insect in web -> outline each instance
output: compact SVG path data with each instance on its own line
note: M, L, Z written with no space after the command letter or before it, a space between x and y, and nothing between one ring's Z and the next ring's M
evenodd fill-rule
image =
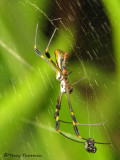
M57 29L56 27L50 39L46 49L45 52L46 57L47 55L48 60L44 57L42 53L36 48L36 41L37 35L38 25L37 23L35 38L35 44L34 49L37 54L49 64L52 68L52 69L56 71L56 78L59 82L60 80L60 91L57 102L56 106L55 117L55 125L56 131L65 137L73 141L80 143L84 143L86 150L89 152L95 153L97 150L96 146L94 145L95 143L100 144L112 144L110 143L105 143L95 142L94 139L90 138L87 139L80 136L78 128L77 124L78 125L84 125L88 126L93 125L100 125L105 123L93 124L82 124L78 123L74 115L74 114L70 100L69 94L71 94L73 90L72 86L80 81L81 79L76 82L72 84L70 84L68 80L68 76L71 72L67 74L66 66L66 62L68 54L67 52L64 52L59 49L56 49L54 53L55 53L56 64L54 61L53 61L48 51L48 49L53 38ZM60 120L59 117L59 113L61 106L62 94L66 93L69 107L70 115L71 113L72 122L68 122ZM61 122L69 124L73 124L73 127L76 135L81 139L85 140L85 142L78 141L69 137L61 132L59 129L59 123ZM82 79L85 78L84 76Z

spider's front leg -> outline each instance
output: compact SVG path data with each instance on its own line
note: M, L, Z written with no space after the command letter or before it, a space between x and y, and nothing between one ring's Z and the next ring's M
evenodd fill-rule
M57 70L59 70L57 66L53 60L52 59L48 51L48 49L54 36L57 29L56 27L48 43L47 47L45 51L45 54L46 56L49 60L54 66ZM61 71L61 70L60 69L60 71Z
M55 117L55 121L56 119L55 125L56 131L60 133L59 130L59 113L61 105L62 93L60 91L58 98L56 106Z
M38 50L36 46L37 36L38 24L37 24L36 28L35 41L34 49L37 55L38 55L43 59L50 65L52 69L56 71L56 68L52 66L50 62L45 58L41 52L41 51Z
M57 29L56 27L48 43L47 47L45 51L45 54L51 64L55 67L57 71L59 71L62 76L64 76L64 75L61 70L58 66L52 59L49 52L48 53L48 49L54 36Z
M64 75L61 70L52 59L48 51L48 47L45 52L45 54L49 60L49 63L50 61L52 65L53 63L53 65L56 69L56 70L60 72L60 75L61 73L64 77Z

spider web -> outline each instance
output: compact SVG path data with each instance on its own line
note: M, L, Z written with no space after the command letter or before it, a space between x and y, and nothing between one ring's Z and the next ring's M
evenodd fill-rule
M116 121L110 117L116 117L113 108L116 99L114 95L115 81L114 74L115 76L115 63L112 45L111 28L107 15L104 9L103 4L99 1L85 1L79 0L74 1L70 0L69 2L57 0L48 2L49 3L29 0L20 0L21 7L30 7L32 12L37 15L33 25L35 31L36 24L39 24L38 38L37 46L45 46L41 48L43 54L54 28L58 28L58 30L54 37L53 41L51 42L50 49L51 57L54 59L53 51L58 48L69 53L67 64L67 69L68 73L72 71L68 78L71 84L84 77L86 78L73 86L74 90L70 97L71 103L78 122L87 124L107 122L106 124L99 126L79 126L80 135L85 138L94 138L98 142L109 142L115 145L110 146L102 145L97 145L99 154L84 154L84 158L82 154L78 155L71 154L71 158L66 150L62 149L60 153L64 159L77 159L77 156L83 159L99 159L100 155L104 159L119 159L117 152L119 149L114 139L117 136L113 130ZM19 54L9 47L4 41L0 40L0 46L6 50L28 69L32 73L40 76L41 82L44 87L44 93L46 98L46 102L42 102L48 109L41 108L41 115L39 109L40 103L36 102L36 111L34 114L35 120L27 117L27 116L21 119L23 123L30 124L33 128L37 126L43 134L40 138L42 138L41 148L45 145L46 151L46 157L50 159L54 159L50 147L51 142L55 146L57 142L52 142L60 138L62 144L64 138L56 134L54 128L54 121L53 117L56 103L59 92L59 83L55 79L55 75L54 71L50 70L47 64L42 63L41 67L34 66L28 61L26 57L18 56ZM64 94L60 112L60 119L67 121L71 121L70 114L68 108L67 99ZM72 126L60 123L60 128L67 136L78 140L76 137ZM65 143L70 143L70 147L66 144L67 147L77 154L79 153L78 148L80 147L82 153L85 150L83 145L80 146L72 142L65 140ZM34 98L34 88L30 81L25 77L29 89L31 93L31 97ZM11 81L15 91L15 77ZM38 146L34 139L33 133L31 131L31 136L36 146ZM46 41L42 42L41 37L45 37L46 34ZM48 142L46 131L51 141ZM28 142L29 148L33 148ZM41 149L43 153L45 153L44 149ZM20 129L17 124L18 131ZM101 150L102 154L99 155ZM44 118L45 115L48 118ZM23 139L22 133L20 131L22 137ZM39 58L40 61L43 61ZM34 33L33 38L34 40Z

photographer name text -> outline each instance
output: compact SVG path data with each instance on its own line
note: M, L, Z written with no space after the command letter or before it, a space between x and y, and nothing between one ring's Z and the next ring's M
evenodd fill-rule
M30 157L34 158L39 157L39 158L43 156L39 154L24 154L26 153L22 154L16 154L8 153L4 153L4 157L8 157L15 158L13 157L18 158L24 157L29 158L29 157L32 158Z

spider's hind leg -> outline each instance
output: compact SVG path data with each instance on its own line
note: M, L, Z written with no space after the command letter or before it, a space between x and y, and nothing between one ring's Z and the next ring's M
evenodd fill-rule
M68 85L66 89L67 97L69 106L70 114L71 112L71 117L73 121L73 125L75 133L77 136L78 137L82 139L85 139L81 137L79 133L79 131L77 125L77 121L74 115L74 114L70 100L68 88Z
M59 113L61 106L62 93L60 91L58 98L56 106L55 117L56 122L55 123L55 127L57 132L59 132Z

